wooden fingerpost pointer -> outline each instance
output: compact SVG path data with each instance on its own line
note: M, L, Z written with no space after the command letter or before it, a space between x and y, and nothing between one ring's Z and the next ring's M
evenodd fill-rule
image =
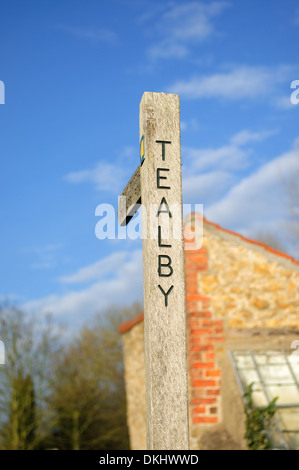
M142 208L144 311L145 371L146 377L146 412L147 446L149 450L166 450L170 449L185 450L189 448L188 398L187 377L185 291L183 230L182 211L181 149L180 144L180 104L178 95L172 94L145 92L140 103L140 152L141 162L134 174L121 195L118 211L119 224L123 225L127 224L141 204Z

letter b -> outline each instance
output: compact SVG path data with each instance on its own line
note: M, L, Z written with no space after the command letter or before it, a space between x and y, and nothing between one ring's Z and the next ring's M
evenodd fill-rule
M159 260L158 271L159 277L170 277L173 273L173 269L171 265L172 260L171 260L170 256L166 255L159 255ZM168 273L162 273L162 267L166 268L168 269ZM167 260L166 264L165 261L163 264L162 260L163 258Z

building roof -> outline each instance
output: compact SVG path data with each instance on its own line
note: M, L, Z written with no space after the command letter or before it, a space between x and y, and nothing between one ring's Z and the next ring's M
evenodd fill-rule
M133 319L127 321L121 324L118 329L120 333L124 333L128 331L136 325L144 320L144 314L143 312Z

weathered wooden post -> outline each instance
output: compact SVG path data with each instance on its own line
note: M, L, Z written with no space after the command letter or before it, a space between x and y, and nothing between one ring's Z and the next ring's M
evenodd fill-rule
M147 443L148 449L178 449L185 450L189 448L188 403L186 343L186 324L184 258L182 211L181 155L180 142L180 112L179 95L145 92L140 103L140 129L141 163L122 194L126 199L121 198L118 215L120 224L125 225L134 214L141 203L142 205L144 309L145 360L146 376Z

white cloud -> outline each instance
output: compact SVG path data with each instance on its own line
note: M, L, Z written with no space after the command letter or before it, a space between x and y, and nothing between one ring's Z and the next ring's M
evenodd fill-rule
M295 25L299 25L299 10L298 8L295 10L293 22Z
M191 175L184 177L183 175L183 202L186 204L195 203L204 204L204 206L214 203L223 193L228 188L232 185L236 178L229 172L216 170L210 172Z
M207 218L226 227L229 227L242 233L251 232L253 228L266 229L270 227L278 229L281 220L286 219L286 190L284 180L290 178L294 172L298 170L299 146L297 141L291 150L276 158L264 165L256 171L243 179L236 184L224 198L210 206L206 211Z
M105 28L99 28L85 27L87 28L80 27L76 27L64 25L58 25L57 28L79 38L80 38L96 43L101 43L105 44L114 45L118 43L118 38L117 34L113 31Z
M191 45L203 41L215 33L215 29L213 21L219 15L229 6L229 2L219 2L215 1L210 3L196 2L187 2L181 5L170 3L164 13L160 14L159 19L156 24L155 36L160 35L161 40L149 49L149 56L154 59L171 57L182 58L189 54Z
M182 151L184 162L184 168L185 176L192 175L199 171L206 171L215 172L215 170L220 171L228 171L235 172L249 166L249 157L252 153L253 149L245 145L255 142L261 141L273 135L274 131L268 131L252 132L246 129L244 129L231 137L228 144L215 148L203 148L201 149L189 147L183 147Z
M271 103L275 108L283 110L287 110L296 109L296 105L294 105L291 101L290 96L291 98L291 91L290 94L287 96L278 96L276 97L271 100Z
M108 274L115 271L121 263L125 261L128 255L128 252L118 252L110 255L92 264L79 269L78 271L70 275L61 277L60 280L63 283L71 284L78 283L84 283L92 280L99 279Z
M127 176L127 171L121 167L117 165L112 164L103 162L99 162L93 169L83 170L69 173L65 177L66 181L77 184L75 183L89 182L94 183L97 190L103 190L107 191L116 192L122 189L123 184L126 176Z
M274 131L267 131L253 132L246 130L242 130L231 138L230 142L234 145L239 146L245 145L248 143L261 141L267 138L275 133Z
M138 147L130 146L125 146L122 151L121 154L122 159L135 158L137 155L138 157Z
M188 123L186 121L182 121L181 119L180 126L181 131L185 131L188 127Z
M188 121L181 121L181 131L188 131L195 132L199 130L201 126L196 118L193 118Z
M84 169L68 173L64 178L68 182L74 184L78 184L86 182L94 184L96 190L101 191L108 191L116 194L121 192L130 177L129 172L129 166L123 164L124 161L128 162L134 160L138 157L139 151L138 147L130 146L124 146L118 154L118 158L111 163L107 163L106 161L100 161L92 168ZM122 161L122 164L118 163Z
M290 67L284 66L279 66L275 68L267 67L243 66L237 66L230 70L217 73L207 76L197 76L185 81L178 81L169 87L169 91L191 99L202 98L221 98L229 100L235 100L258 97L266 97L270 95L278 84L286 81L289 77Z
M26 311L37 312L41 314L50 313L58 319L66 322L72 325L79 326L96 312L104 309L112 305L127 305L137 300L142 300L142 250L136 250L132 252L116 254L114 258L108 257L102 261L102 270L97 263L83 268L73 275L64 278L64 283L67 278L69 282L82 282L106 275L109 271L110 275L108 279L100 279L86 287L76 291L72 290L60 295L51 295L47 297L30 301L22 306ZM113 260L115 270L107 269L107 262ZM118 267L116 261L118 255L119 260Z
M58 259L61 261L61 256L58 256L63 246L62 244L49 244L43 247L37 247L25 249L24 252L32 254L38 260L30 264L30 269L51 269L57 265Z
M215 148L206 148L200 149L196 148L184 147L182 151L184 164L182 169L183 171L183 197L185 203L202 203L206 207L214 203L226 193L239 179L239 171L249 167L250 163L249 157L253 155L253 149L248 144L264 140L275 132L263 130L265 131L254 132L244 129L231 137L228 144Z
M221 13L229 6L228 2L212 2L208 4L197 2L193 2L189 3L186 3L182 5L175 5L172 9L165 13L164 18L165 22L169 22L167 30L171 32L173 36L181 40L196 38L197 39L203 39L213 32L214 28L211 22L212 18Z
M189 147L184 148L184 157L186 157L191 164L191 168L192 172L215 168L237 170L248 166L248 156L250 153L249 149L245 150L233 145L225 145L221 147L209 149L209 148L204 149L188 148Z
M152 59L163 58L168 58L172 57L179 58L185 58L189 52L188 48L184 45L173 42L169 39L166 39L157 44L151 47L149 51L149 54Z

